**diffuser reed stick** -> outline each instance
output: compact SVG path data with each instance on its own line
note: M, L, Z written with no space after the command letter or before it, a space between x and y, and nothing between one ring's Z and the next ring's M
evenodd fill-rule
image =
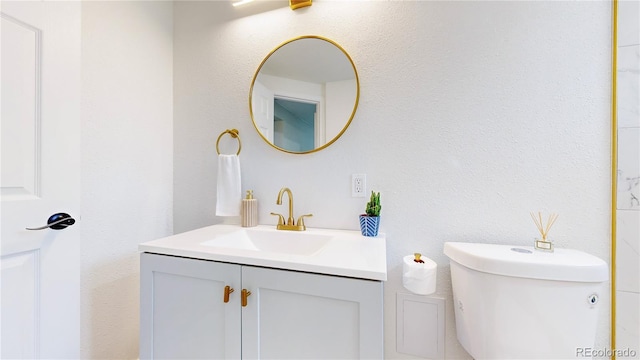
M547 237L550 230L552 226L558 218L558 214L553 213L549 215L546 225L546 227L544 223L542 218L542 214L538 211L537 218L533 212L530 214L532 218L542 237L542 241L547 241Z

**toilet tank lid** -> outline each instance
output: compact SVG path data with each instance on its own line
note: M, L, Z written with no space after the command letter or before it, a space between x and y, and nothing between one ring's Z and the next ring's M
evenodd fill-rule
M550 280L585 282L603 282L609 279L608 265L600 258L577 250L556 248L554 252L547 252L536 250L532 247L513 245L507 245L476 243L445 242L444 247L444 254L454 261L466 267L477 271L508 276Z

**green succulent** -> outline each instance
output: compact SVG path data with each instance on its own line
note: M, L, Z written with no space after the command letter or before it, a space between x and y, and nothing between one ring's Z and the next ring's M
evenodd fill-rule
M366 211L365 211L368 216L379 216L380 214L381 209L380 198L380 192L376 193L372 191L371 194L370 200L367 204L366 207Z

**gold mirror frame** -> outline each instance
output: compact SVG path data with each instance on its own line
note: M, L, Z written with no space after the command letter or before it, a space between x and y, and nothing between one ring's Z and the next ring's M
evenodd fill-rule
M346 51L345 49L333 40L317 35L304 35L290 39L282 43L272 50L261 62L254 74L249 91L249 107L251 119L255 129L263 140L272 147L280 151L292 154L307 154L316 152L326 148L332 144L340 138L349 126L355 115L359 102L360 89L359 76L354 62L350 55ZM267 139L261 131L256 123L253 110L253 93L256 80L260 72L264 65L273 54L284 46L301 39L316 39L328 42L341 51L349 62L353 70L356 84L356 91L354 105L350 115L344 126L338 134L324 144L311 150L298 152L279 147Z

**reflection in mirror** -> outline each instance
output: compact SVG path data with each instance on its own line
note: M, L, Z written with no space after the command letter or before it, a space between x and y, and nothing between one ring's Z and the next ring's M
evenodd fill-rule
M314 150L316 141L315 136L315 121L318 103L312 102L308 102L296 99L290 99L275 97L274 104L274 137L273 142L277 147L298 152L304 152Z
M287 41L276 48L263 60L254 77L250 93L250 110L254 125L263 139L276 148L289 153L307 153L317 151L328 146L339 138L349 125L356 111L359 95L359 82L355 67L350 57L341 47L331 40L316 36L304 36Z

